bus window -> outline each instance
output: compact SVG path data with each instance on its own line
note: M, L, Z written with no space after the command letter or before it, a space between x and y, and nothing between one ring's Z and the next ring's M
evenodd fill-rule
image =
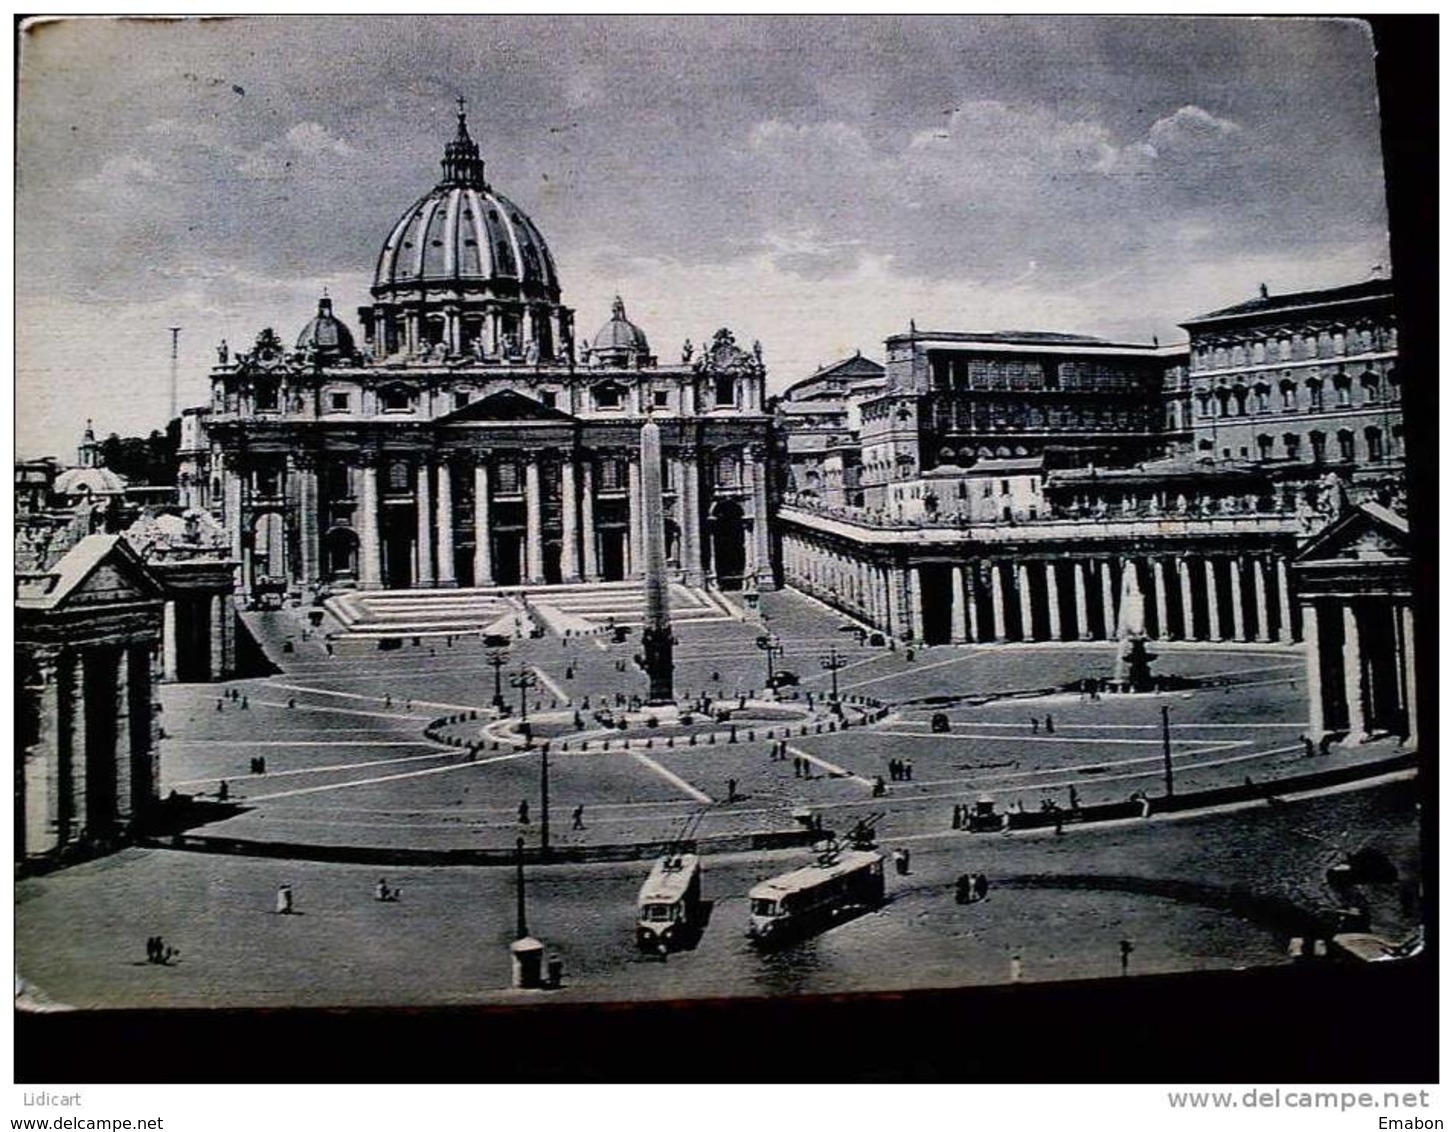
M761 899L756 899L751 901L751 914L759 916L773 916L777 914L776 905L774 901Z
M667 904L648 904L642 908L642 918L651 922L664 922L672 920L672 906Z

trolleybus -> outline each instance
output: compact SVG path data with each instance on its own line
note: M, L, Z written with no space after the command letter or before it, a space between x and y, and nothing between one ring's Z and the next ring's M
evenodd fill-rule
M658 858L640 890L637 903L637 941L639 949L661 953L689 944L700 931L703 917L700 859L696 854L678 853Z
M758 944L765 945L813 934L859 913L877 907L884 899L884 854L869 850L847 850L825 854L817 862L759 883L749 891L750 915L748 934Z

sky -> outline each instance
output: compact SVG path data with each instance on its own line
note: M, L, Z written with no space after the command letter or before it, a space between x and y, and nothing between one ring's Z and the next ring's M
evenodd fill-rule
M168 417L170 326L180 326L180 404L204 403L217 341L245 348L265 326L294 339L326 288L355 332L378 252L397 218L434 185L461 95L491 183L532 217L551 247L580 336L593 336L618 292L664 362L726 325L744 342L761 340L772 392L855 350L882 360L884 337L907 330L1051 329L1131 341L1181 341L1178 321L1255 295L1361 281L1389 264L1372 45L1366 26L1344 19L964 17L353 17L182 20L72 19L34 25L22 37L16 130L17 454L71 457L87 417L103 435L147 433Z

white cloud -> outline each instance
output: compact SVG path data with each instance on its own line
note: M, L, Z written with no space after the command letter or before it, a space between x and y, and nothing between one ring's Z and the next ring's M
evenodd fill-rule
M120 190L124 190L142 182L155 182L161 179L161 174L156 164L149 159L130 153L124 153L106 160L93 175L80 181L76 187L86 192L111 195Z
M356 151L317 122L307 121L295 124L280 137L268 140L251 152L244 151L237 166L237 171L246 177L263 180L279 178L292 175L296 166L303 163L314 165L326 158L355 156Z
M1240 125L1234 121L1218 117L1196 105L1184 105L1169 115L1156 119L1147 132L1148 144L1158 152L1176 148L1189 148L1208 142L1216 142L1240 131Z

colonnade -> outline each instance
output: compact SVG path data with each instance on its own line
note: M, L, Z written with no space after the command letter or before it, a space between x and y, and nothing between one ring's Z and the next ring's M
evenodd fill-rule
M168 598L163 607L161 658L161 678L167 681L204 682L224 679L236 671L236 643L235 612L231 592L189 593L184 591Z
M1309 709L1309 733L1315 741L1330 733L1344 733L1347 742L1359 743L1378 733L1396 732L1412 747L1418 744L1414 617L1409 603L1384 597L1347 597L1303 601L1302 618L1306 643L1306 666Z
M870 555L851 554L844 546L787 532L781 541L785 581L901 639L938 643L1013 641L1069 641L1115 639L1131 629L1162 640L1291 642L1300 639L1300 619L1292 601L1286 556L1276 551L1231 553L1210 552L1099 554L1069 551L1059 556L989 556L902 563L889 550ZM1129 612L1124 602L1139 595Z
M36 650L27 657L22 714L26 721L16 818L24 826L17 845L27 857L43 855L82 842L110 838L126 827L156 796L158 788L153 693L160 654L157 642L77 646Z

